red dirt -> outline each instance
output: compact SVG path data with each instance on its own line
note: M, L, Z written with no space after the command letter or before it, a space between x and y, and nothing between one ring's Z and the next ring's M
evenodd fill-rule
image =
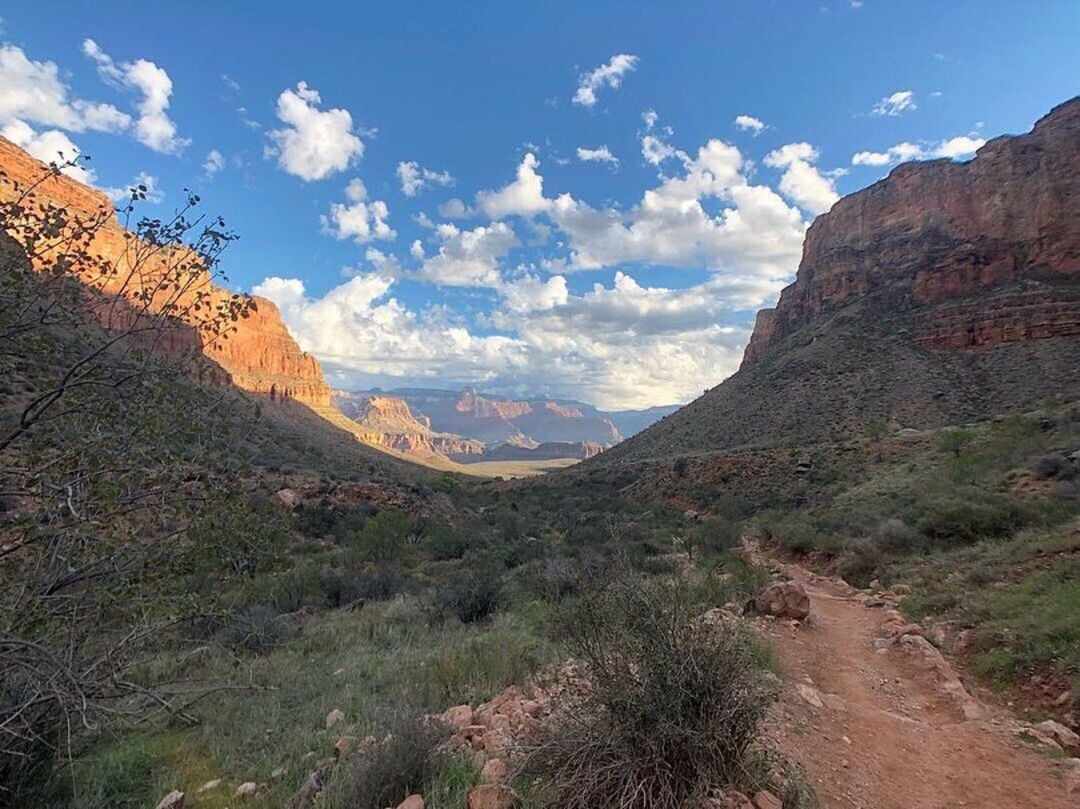
M794 567L785 570L807 588L813 608L809 622L795 630L780 620L767 629L781 662L786 690L768 732L782 751L801 763L823 806L857 809L944 809L953 807L1051 809L1080 806L1080 795L1066 795L1062 765L1015 735L1019 722L998 707L983 706L983 718L968 722L932 675L902 648L891 647L883 654L874 649L873 639L886 636L884 610L865 607L846 589ZM819 709L800 697L797 684L811 684L822 696L831 695Z

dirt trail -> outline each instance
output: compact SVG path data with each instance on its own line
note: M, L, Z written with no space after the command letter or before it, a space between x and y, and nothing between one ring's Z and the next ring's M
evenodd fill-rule
M811 597L811 620L796 630L781 620L768 627L784 670L785 696L770 724L770 733L784 751L802 763L824 807L871 809L944 809L953 807L1051 809L1080 806L1080 794L1068 795L1063 780L1063 766L1016 736L1017 721L999 709L983 706L981 718L966 721L956 694L943 689L941 678L925 666L926 647L898 643L879 653L873 641L886 635L885 609L864 607L850 590L794 567L785 571L802 583Z

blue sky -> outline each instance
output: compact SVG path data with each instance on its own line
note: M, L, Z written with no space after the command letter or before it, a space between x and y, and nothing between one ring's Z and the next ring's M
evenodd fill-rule
M1067 0L1031 3L922 0L686 2L247 4L101 2L4 4L0 11L0 130L41 157L76 148L93 157L88 181L118 194L138 176L148 176L167 210L191 187L241 235L224 262L232 285L273 298L302 346L320 357L332 383L348 387L471 384L493 392L574 397L611 408L687 401L736 370L754 316L795 274L803 229L838 197L873 183L901 159L968 158L984 137L1025 131L1046 111L1080 91L1080 4Z

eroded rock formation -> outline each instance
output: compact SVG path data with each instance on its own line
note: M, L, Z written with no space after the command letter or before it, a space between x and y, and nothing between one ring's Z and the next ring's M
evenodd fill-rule
M265 395L274 400L295 400L318 409L330 408L330 390L323 378L318 360L301 350L287 330L274 303L261 298L253 298L254 307L223 334L211 334L189 321L193 328L179 329L169 335L165 348L177 350L197 348L221 369L222 380L247 391ZM37 182L31 204L57 206L87 222L98 223L88 246L88 253L119 269L114 278L95 277L91 283L105 295L130 296L153 286L157 278L171 267L196 260L191 252L177 249L146 250L138 247L132 236L117 219L112 202L103 194L64 175L48 176L49 168L0 136L0 201L12 201ZM180 295L154 295L148 308L159 313L166 297L182 308L201 294L205 301L204 313L226 305L234 294L215 284L206 272L196 275ZM134 279L129 269L134 264L140 268ZM113 310L110 317L122 317L122 310ZM192 322L198 315L190 314L186 318ZM14 232L10 235L18 240L21 234Z
M1004 343L1080 335L1080 299L1076 289L1080 271L1080 97L1056 107L1026 135L997 137L982 147L974 160L963 163L941 160L900 165L884 180L843 199L809 227L795 283L784 289L776 308L760 312L743 363L748 367L785 336L856 298L884 292L883 302L895 309L911 309L915 327L911 336L924 347L945 350L979 350Z

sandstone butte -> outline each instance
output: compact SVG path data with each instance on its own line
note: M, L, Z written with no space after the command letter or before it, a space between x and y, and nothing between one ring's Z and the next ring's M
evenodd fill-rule
M1011 342L1080 336L1080 300L1049 289L1080 277L1080 96L1058 106L1039 121L1028 135L996 137L977 151L977 158L964 163L942 160L900 165L884 180L838 201L829 212L817 218L808 230L795 282L783 290L776 308L759 311L742 367L752 366L777 341L844 302L876 293L887 294L890 307L912 310L915 340L925 348L972 352Z
M229 382L241 389L277 400L295 400L334 420L329 387L324 380L318 360L301 350L286 328L275 305L267 299L255 297L253 310L232 328L227 339L216 339L196 328L178 332L171 340L171 348L198 348L222 370L224 378L216 381ZM108 218L94 234L88 252L115 264L123 278L130 251L130 235L117 219L111 201L103 194L64 175L47 177L34 192L38 203L50 203L87 219ZM0 136L0 201L9 201L18 197L23 189L40 180L48 171L47 167L7 140ZM191 287L191 296L198 289L205 290L213 305L230 298L232 293L214 284L207 272ZM169 259L164 257L152 257L144 269L149 278ZM107 294L116 294L116 281L103 283L101 290Z
M399 398L386 396L370 396L359 408L352 418L364 435L357 434L367 443L411 455L428 456L458 456L481 455L484 451L484 445L480 442L450 434L438 433L431 429L429 424L416 418L406 402Z

